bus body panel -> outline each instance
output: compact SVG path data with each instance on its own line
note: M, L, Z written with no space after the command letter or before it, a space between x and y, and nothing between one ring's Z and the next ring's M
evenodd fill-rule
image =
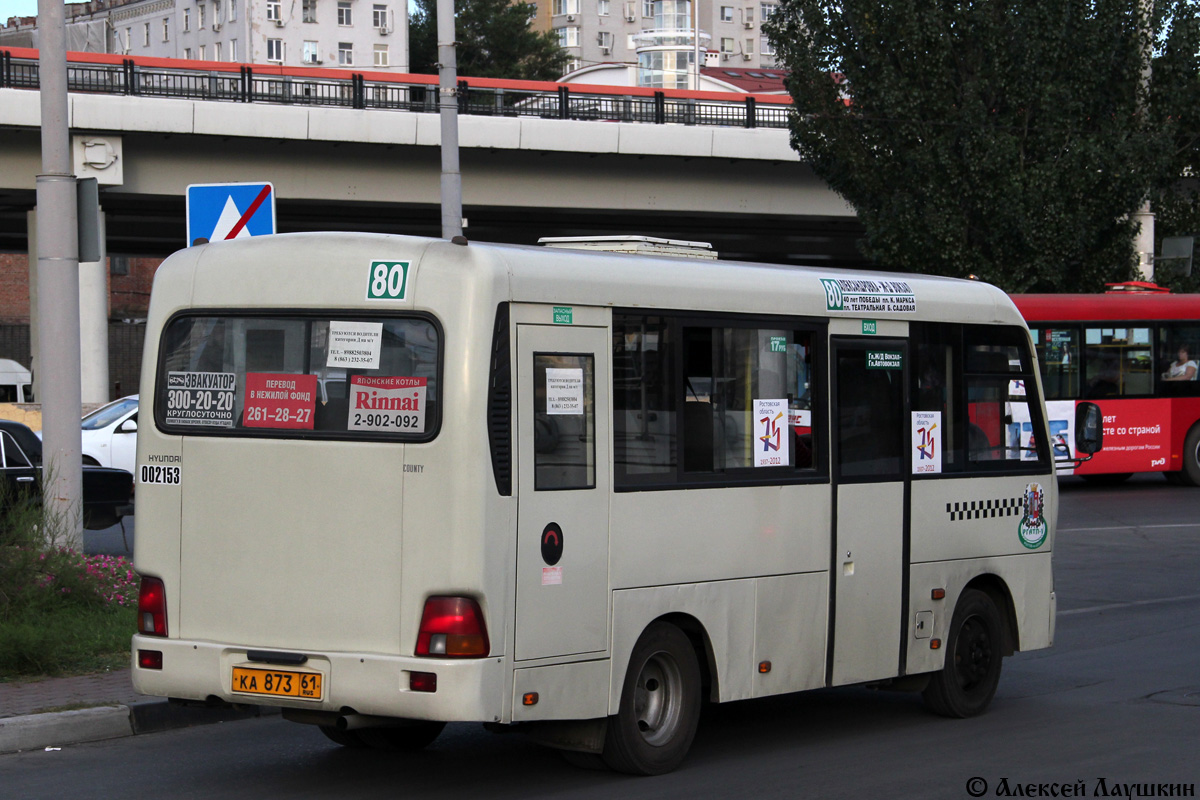
M986 556L1016 555L1052 551L1055 507L1051 505L1053 476L1019 475L989 477L925 479L912 481L911 524L911 562L916 563L937 560L955 560ZM1036 520L1027 520L1027 494L1032 491L1040 491L1042 507L1037 511L1046 523L1044 534L1029 527L1040 523Z
M958 598L969 582L996 577L1011 601L1016 624L1017 648L1022 651L1041 649L1051 646L1053 639L1055 606L1052 573L1052 553L1041 553L990 558L914 563L910 568L906 674L921 674L941 668L947 655L945 651L947 631ZM945 599L932 600L931 589L945 589ZM1002 616L1007 614L1005 604L997 604ZM926 620L926 627L918 628L918 621ZM930 647L933 641L938 641L939 648Z
M696 620L704 631L712 655L715 678L711 700L725 702L753 697L757 668L752 659L755 631L755 579L693 583L613 591L612 596L613 641L612 674L608 714L616 714L631 652L641 632L655 620L670 615L681 615Z
M614 589L826 570L829 563L831 519L829 498L831 489L828 484L684 489L686 501L664 511L660 492L621 492L612 497L612 585ZM697 547L697 537L702 539L705 546Z
M348 707L361 714L448 721L509 721L504 711L504 700L511 677L499 658L450 662L445 660L388 656L356 651L315 654L301 667L279 667L246 661L246 648L201 640L150 637L138 634L133 637L134 663L133 684L140 693L199 701L214 697L231 703L274 706L312 711L339 712ZM230 676L235 665L321 673L326 684L325 698L319 701L258 696L231 692ZM438 673L438 692L409 691L408 676L412 670ZM162 651L164 670L137 669L136 652L143 649Z
M607 716L611 678L611 661L602 659L539 667L519 668L513 670L512 722L522 722L544 720L576 720L595 719ZM531 703L524 702L526 693L536 693L536 701Z
M404 446L340 442L336 461L314 463L312 449L301 440L272 441L191 437L184 442L182 462L181 557L180 614L174 626L181 637L307 652L361 650L400 655L400 594ZM254 491L265 482L273 491ZM313 539L331 544L314 548Z
M832 669L830 683L838 685L895 677L898 670L900 637L895 635L896 620L900 618L903 574L904 485L901 481L875 483L843 483L836 488L837 536L832 579L835 589Z
M757 670L753 677L752 696L761 697L821 687L825 685L825 659L828 631L829 583L826 571L758 578L755 582L756 603L754 664ZM769 669L765 673L760 666L769 663Z

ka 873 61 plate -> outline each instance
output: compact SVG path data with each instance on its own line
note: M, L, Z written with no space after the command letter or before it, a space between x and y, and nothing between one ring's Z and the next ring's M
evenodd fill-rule
M245 667L232 667L231 692L312 700L321 700L323 696L323 677L321 673Z

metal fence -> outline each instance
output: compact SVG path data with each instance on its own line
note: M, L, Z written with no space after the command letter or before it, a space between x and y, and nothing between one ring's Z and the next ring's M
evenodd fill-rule
M257 73L249 66L242 66L238 73L141 66L129 58L118 64L68 64L68 91L237 102L254 102L436 113L438 94L436 85L367 81L361 73L350 73L347 78L310 77ZM741 100L721 101L668 97L661 91L650 96L594 94L572 90L565 84L549 91L523 90L472 86L465 80L459 82L457 94L460 114L754 128L786 128L790 106L758 104L752 96ZM0 88L39 89L37 60L13 57L9 51L0 50Z

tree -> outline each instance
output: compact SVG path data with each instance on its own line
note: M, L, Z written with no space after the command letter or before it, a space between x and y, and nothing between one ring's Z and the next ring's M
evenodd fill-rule
M555 80L562 75L567 58L554 33L533 31L530 26L535 7L525 2L510 3L506 0L456 0L457 70L461 76L540 80ZM437 74L436 0L417 0L409 25L410 69L414 73Z
M1161 239L1166 236L1193 235L1200 239L1200 102L1200 12L1194 3L1178 0L1164 8L1165 19L1157 23L1162 32L1153 68L1152 103L1158 123L1169 127L1173 134L1174 146L1169 181L1158 189L1153 201L1156 218L1156 247L1161 248ZM1189 279L1164 271L1156 275L1156 281L1177 291L1200 292L1200 264L1196 264Z
M1150 108L1155 92L1143 79L1149 55L1162 49L1158 34L1190 0L1169 0L1152 21L1137 0L784 0L767 27L781 62L791 70L787 85L796 105L791 125L792 145L823 179L853 206L866 230L865 253L882 267L959 276L975 275L1010 291L1094 291L1108 281L1132 278L1136 262L1134 216L1153 190L1170 182L1174 141L1181 125Z

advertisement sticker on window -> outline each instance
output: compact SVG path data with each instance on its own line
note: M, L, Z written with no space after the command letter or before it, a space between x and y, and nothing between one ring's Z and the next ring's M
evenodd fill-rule
M350 406L347 424L347 430L404 433L422 433L425 429L425 419L427 378L388 376L377 377L352 376L350 382Z
M309 374L246 373L246 398L242 421L245 427L308 430L313 428L318 376Z
M941 411L912 411L912 474L936 474L942 472L941 452L942 448Z
M362 369L378 369L382 341L383 323L330 321L327 366L332 367L346 367Z
M584 385L583 368L546 368L546 414L551 415L569 415L580 416L584 414Z
M790 433L788 429L788 401L784 399L754 399L755 456L754 467L772 467L789 465Z
M164 422L169 425L204 427L232 427L234 422L234 403L236 392L237 377L234 373L212 372L168 372L166 404Z

